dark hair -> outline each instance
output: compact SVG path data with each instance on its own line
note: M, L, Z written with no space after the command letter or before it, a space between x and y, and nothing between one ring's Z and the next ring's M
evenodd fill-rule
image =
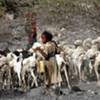
M52 32L50 32L46 30L46 31L43 32L42 35L45 35L48 41L52 41L53 35L50 33Z

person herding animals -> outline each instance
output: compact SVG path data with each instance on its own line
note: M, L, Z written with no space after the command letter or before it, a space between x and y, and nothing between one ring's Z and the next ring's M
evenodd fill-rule
M36 24L32 11L30 11L26 14L26 18L25 29L28 39L28 44L27 49L30 49L34 43L35 42L37 41L36 36L37 38L37 29Z
M49 94L50 94L49 87L51 84L54 84L56 88L58 87L58 83L62 81L62 80L59 68L58 68L55 55L56 55L57 50L56 46L52 41L52 34L48 31L44 31L41 36L42 42L44 45L44 50L41 50L39 47L35 49L35 52L39 51L44 57L45 59L45 70L44 74L46 87L46 93Z

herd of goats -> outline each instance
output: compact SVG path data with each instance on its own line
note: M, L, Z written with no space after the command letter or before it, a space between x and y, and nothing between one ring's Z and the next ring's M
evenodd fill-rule
M42 81L44 84L43 70L41 73L41 66L43 67L43 62L42 65L41 65L40 61L44 62L45 59L43 57L39 52L34 53L33 50L39 47L42 49L43 49L43 45L38 42L37 42L28 50L24 50L22 49L13 51L13 52L8 49L8 48L3 51L0 51L0 89L2 90L7 89L11 90L12 89L21 87L24 90L30 89L35 86L36 87L38 87L41 83ZM66 82L68 86L69 89L71 89L71 78L73 78L77 77L79 82L86 81L87 81L87 77L93 75L91 74L95 74L95 79L97 79L97 85L99 85L100 87L100 37L98 37L95 39L88 38L83 41L81 40L77 40L72 44L74 45L68 45L67 42L58 45L62 48L60 54L56 54L56 58L58 66L59 70L60 69L62 77L64 77L66 78L63 78L63 82ZM62 86L61 82L60 84L59 82L59 86Z

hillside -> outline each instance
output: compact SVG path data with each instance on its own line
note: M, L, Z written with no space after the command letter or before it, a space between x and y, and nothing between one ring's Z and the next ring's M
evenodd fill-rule
M36 21L38 32L37 41L41 42L41 37L40 39L41 33L45 30L49 30L52 32L55 41L60 44L67 43L72 45L75 40L79 39L83 40L87 38L91 38L94 39L100 36L100 0L0 0L0 51L3 50L8 47L11 51L13 51L20 48L21 49L25 48L26 50L27 42L28 44L26 33L24 28L26 17L26 13L31 10L34 14L34 17ZM16 88L8 89L1 90L2 83L0 81L0 100L100 100L100 87L98 86L97 86L95 73L90 75L89 80L87 79L86 81L82 81L82 83L79 83L78 79L70 77L71 86L74 87L74 86L79 87L82 91L71 91L68 88L65 82L62 82L61 91L61 95L59 96L56 95L54 89L50 87L50 95L45 94L45 84L41 83L40 82L39 87L30 89L25 92L22 91L20 86L17 90ZM4 66L4 63L0 68L0 69L4 69L1 67ZM5 73L4 77L7 75ZM1 73L3 71L1 70L0 70ZM22 63L21 61L21 65L23 65ZM16 59L19 60L19 59L20 58ZM13 64L12 61L11 64ZM83 54L85 53L80 53ZM99 72L99 67L98 70Z
M32 0L26 1L28 0L15 0L16 2L11 4L15 5L17 6L6 6L6 11L2 14L0 26L0 49L1 49L3 45L9 45L9 47L13 49L14 48L16 49L17 47L21 48L21 47L25 48L27 43L27 38L24 29L25 16L28 10L32 10L34 13L35 18L37 23L38 31L38 41L40 41L40 35L45 29L49 30L54 34L56 41L61 42L65 40L66 41L70 44L71 44L77 39L81 39L83 40L89 37L94 39L100 35L100 4L99 0L76 0L34 0L34 3ZM14 19L10 20L9 19L7 16L7 14L12 14L14 15ZM6 0L9 1L14 1L12 0ZM12 9L13 7L13 11Z

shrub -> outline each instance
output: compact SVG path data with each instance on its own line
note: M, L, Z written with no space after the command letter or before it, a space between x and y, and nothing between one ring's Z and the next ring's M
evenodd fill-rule
M0 5L0 16L1 18L4 14L6 10L6 7L1 7Z

